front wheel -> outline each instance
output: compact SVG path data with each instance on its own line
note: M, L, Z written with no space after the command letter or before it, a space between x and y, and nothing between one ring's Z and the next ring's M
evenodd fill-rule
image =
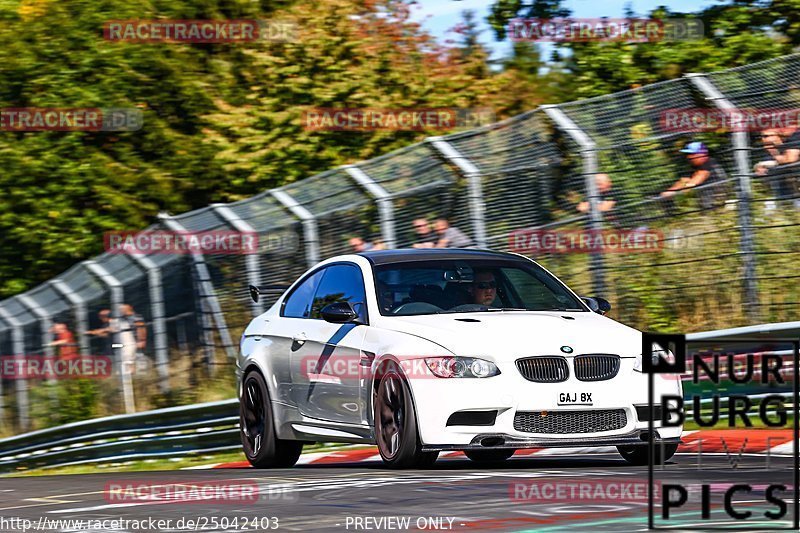
M409 388L402 376L394 369L388 369L382 376L374 397L374 416L375 436L381 458L387 466L394 468L430 467L437 460L438 452L423 452L419 440L415 411Z
M514 449L499 449L497 450L465 450L464 453L466 457L475 462L488 464L489 463L502 463L511 457L514 453Z
M650 460L649 446L643 445L637 445L635 446L616 446L623 459L629 463L636 466L647 466ZM674 456L678 448L678 444L656 444L655 449L654 465L661 465Z
M293 466L297 461L302 451L303 443L298 441L283 440L276 437L267 386L263 377L258 371L251 371L244 378L240 403L240 434L244 452L248 461L254 468L287 468Z

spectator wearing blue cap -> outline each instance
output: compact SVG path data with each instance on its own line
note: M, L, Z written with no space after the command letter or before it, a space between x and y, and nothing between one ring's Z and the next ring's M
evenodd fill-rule
M709 151L704 143L695 141L687 144L680 152L687 154L687 159L692 169L691 177L683 177L676 182L668 189L660 194L661 198L669 199L679 193L699 187L698 192L702 207L706 209L711 209L724 203L725 187L727 176L723 168L714 158L709 156ZM675 207L670 199L667 207L671 210Z

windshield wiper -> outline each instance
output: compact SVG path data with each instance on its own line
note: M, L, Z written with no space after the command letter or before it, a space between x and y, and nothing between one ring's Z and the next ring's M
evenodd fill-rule
M498 311L529 311L529 309L523 308L512 308L508 307L510 308L489 308L485 310L491 312Z

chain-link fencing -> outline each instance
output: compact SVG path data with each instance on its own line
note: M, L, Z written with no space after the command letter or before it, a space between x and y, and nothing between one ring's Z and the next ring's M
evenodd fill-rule
M257 249L248 254L131 254L105 253L24 294L0 302L0 352L4 371L0 383L0 432L14 432L63 422L64 402L89 402L99 406L86 417L203 400L203 375L221 374L228 395L234 388L232 368L237 339L251 318L272 305L279 293L267 293L258 304L249 299L247 285L287 285L319 260L360 249L401 248L438 241L432 222L442 218L463 232L476 247L518 252L533 257L584 296L603 296L613 303L611 316L643 330L686 331L795 319L800 293L796 263L800 247L799 163L787 161L800 134L784 123L771 141L769 128L693 128L670 122L670 116L737 109L794 110L800 109L800 54L721 72L695 75L582 101L548 106L478 129L430 139L374 159L328 171L242 201L172 216L165 214L148 230L178 232L234 232L257 235ZM21 376L17 371L25 360L70 358L77 355L107 359L111 367L105 379L64 384L42 376Z

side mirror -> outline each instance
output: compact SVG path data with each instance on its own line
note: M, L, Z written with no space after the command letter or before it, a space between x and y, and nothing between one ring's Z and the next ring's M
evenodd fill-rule
M582 298L592 311L602 315L604 315L611 310L611 306L609 302L605 299L600 297L586 297Z
M322 318L328 322L340 324L354 322L358 317L357 313L349 302L335 302L324 307L321 311Z

